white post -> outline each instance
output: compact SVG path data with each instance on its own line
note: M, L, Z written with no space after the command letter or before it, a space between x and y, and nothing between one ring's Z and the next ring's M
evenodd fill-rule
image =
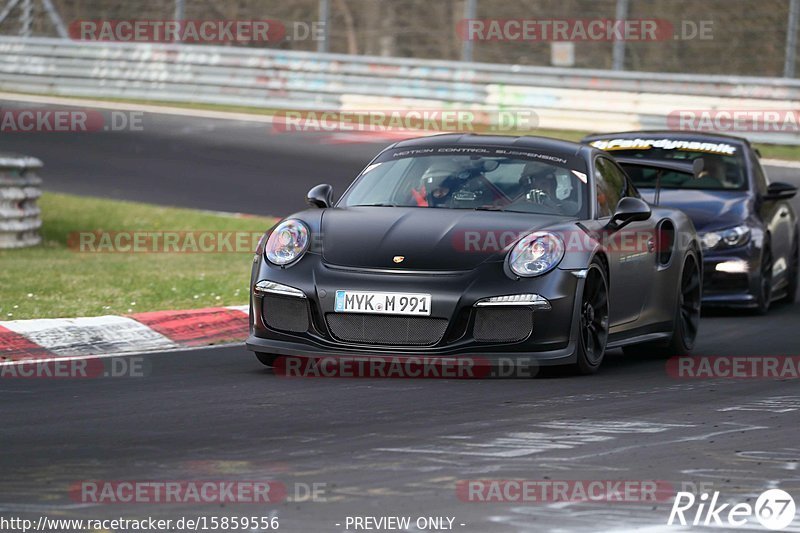
M785 60L784 64L783 77L788 78L795 78L796 51L797 45L797 34L798 18L800 14L800 2L797 0L790 0L789 13L789 17L787 25L787 34L785 48Z
M612 70L624 70L625 66L626 44L625 40L616 40L613 42L612 61ZM628 13L628 0L617 0L615 17L616 21L619 21L626 18Z
M474 48L472 40L468 38L470 36L465 32L462 36L463 41L462 46L462 61L469 62L473 61L473 50ZM477 8L477 0L465 0L464 13L464 17L465 21L476 18Z
M329 34L330 12L330 4L329 0L319 0L319 20L322 26L322 38L317 41L317 52L322 53L327 53L329 50Z
M21 18L20 36L27 38L31 36L32 32L33 12L33 0L23 0L22 8L23 10Z

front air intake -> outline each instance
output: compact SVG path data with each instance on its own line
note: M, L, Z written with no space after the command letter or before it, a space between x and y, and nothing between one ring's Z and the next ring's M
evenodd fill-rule
M476 316L473 331L473 336L477 342L515 342L523 340L529 337L533 329L533 311L526 307L485 307L476 309Z

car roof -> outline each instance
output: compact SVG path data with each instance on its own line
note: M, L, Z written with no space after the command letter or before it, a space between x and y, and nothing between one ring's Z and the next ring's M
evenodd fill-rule
M605 140L613 138L630 139L639 138L643 136L658 136L680 140L705 142L712 141L719 141L734 142L750 146L749 141L745 138L719 133L709 132L667 130L656 130L639 130L619 132L603 133L593 133L586 136L581 140L584 142L601 139Z
M441 134L405 140L396 143L388 148L416 148L461 145L467 145L493 147L502 147L525 148L576 156L583 153L594 151L595 149L584 144L546 137L534 136L486 135L481 135L469 133L463 134L457 133L453 134Z

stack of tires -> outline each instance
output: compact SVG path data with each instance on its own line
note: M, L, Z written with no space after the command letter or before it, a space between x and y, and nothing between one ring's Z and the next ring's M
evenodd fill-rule
M39 231L41 226L40 209L36 203L41 194L41 179L36 173L43 165L40 160L29 157L0 153L0 249L20 248L37 245L42 241Z

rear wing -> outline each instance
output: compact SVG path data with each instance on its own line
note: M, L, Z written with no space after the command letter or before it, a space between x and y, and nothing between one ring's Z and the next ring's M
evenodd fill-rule
M627 166L634 166L659 170L666 171L676 172L688 175L695 179L699 178L704 169L704 162L702 158L696 158L691 163L682 161L668 160L660 160L637 158L614 158L623 168ZM654 205L659 205L661 188L661 176L663 172L658 172L657 174L654 201Z

